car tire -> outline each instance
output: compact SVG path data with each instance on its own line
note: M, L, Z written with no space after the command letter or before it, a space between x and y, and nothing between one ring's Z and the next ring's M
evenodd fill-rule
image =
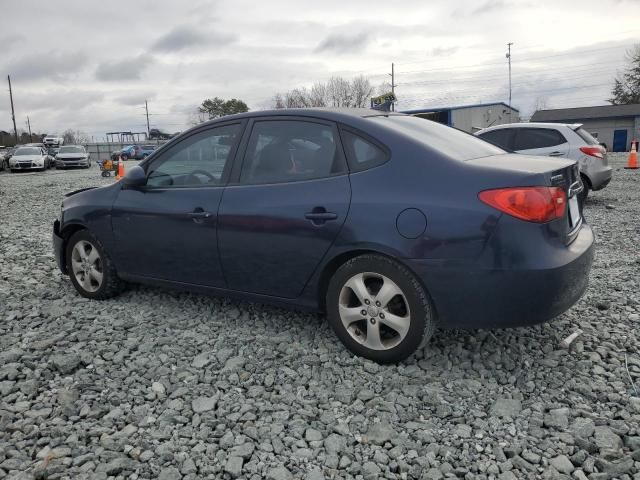
M123 161L127 161L129 158L127 154L123 154L122 156L121 154L121 157Z
M123 283L118 276L113 262L101 243L89 230L81 230L74 233L67 242L65 253L66 268L73 285L80 295L87 298L98 300L102 300L114 297L122 290Z
M580 203L580 204L584 204L585 201L588 195L590 188L590 184L588 178L583 174L581 174L581 180L583 185L583 189L578 195L578 199Z
M328 322L342 343L353 353L379 363L395 363L406 359L429 340L433 334L436 323L435 312L427 292L412 272L401 264L389 258L374 254L366 254L352 259L343 264L334 274L329 283L326 295L326 307Z

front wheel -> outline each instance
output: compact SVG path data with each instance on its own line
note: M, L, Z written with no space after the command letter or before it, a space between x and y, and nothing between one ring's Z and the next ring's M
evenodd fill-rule
M435 314L425 290L412 272L398 262L383 256L369 254L353 258L340 267L331 279L326 296L326 306L328 320L336 334L349 350L356 354L380 363L394 363L403 360L412 354L431 337L435 328Z
M92 299L101 300L113 297L120 292L122 283L118 276L113 263L99 240L89 230L80 230L72 235L66 246L66 268L73 285L80 295Z

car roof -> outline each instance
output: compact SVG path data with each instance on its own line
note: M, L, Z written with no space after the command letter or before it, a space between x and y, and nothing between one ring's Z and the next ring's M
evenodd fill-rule
M379 111L366 108L287 108L283 109L258 110L217 118L204 123L203 125L236 119L269 116L305 116L325 119L335 121L348 121L353 119L380 116L389 116L393 115L402 116L407 116L400 113Z
M556 129L560 128L565 127L575 130L581 127L583 125L578 123L574 124L563 123L545 122L520 122L516 123L503 124L490 127L474 132L477 134L490 131L511 128L549 128Z

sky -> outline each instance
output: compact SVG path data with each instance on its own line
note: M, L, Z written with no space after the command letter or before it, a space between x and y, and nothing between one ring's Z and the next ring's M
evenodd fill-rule
M18 129L24 129L28 115L33 131L55 134L70 128L102 140L106 131L146 131L144 101L148 100L151 127L174 133L188 128L199 103L213 96L243 99L252 110L271 108L274 94L338 76L350 79L364 74L377 88L390 81L391 63L395 63L397 110L448 105L459 105L508 100L507 42L512 42L512 103L526 117L539 105L555 108L606 104L616 72L625 68L625 51L640 41L640 26L637 13L640 0L519 0L398 0L394 2L371 0L292 0L254 1L194 0L187 2L148 0L59 0L45 3L38 0L2 0L0 31L0 130L12 131L10 104L6 76L11 75Z

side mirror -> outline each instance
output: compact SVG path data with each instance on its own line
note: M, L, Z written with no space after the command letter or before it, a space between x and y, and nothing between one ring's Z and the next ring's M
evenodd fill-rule
M134 166L127 171L122 179L124 188L135 188L144 186L147 182L146 174L143 168L139 166Z

